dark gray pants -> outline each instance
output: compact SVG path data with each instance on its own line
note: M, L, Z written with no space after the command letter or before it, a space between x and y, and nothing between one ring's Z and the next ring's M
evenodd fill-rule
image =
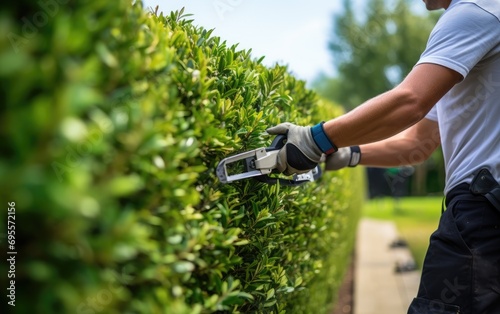
M447 314L451 313L470 314L500 314L500 211L496 210L484 196L469 193L469 184L461 184L446 196L447 209L441 217L437 231L432 234L423 267L423 271L418 294L410 306L407 314Z

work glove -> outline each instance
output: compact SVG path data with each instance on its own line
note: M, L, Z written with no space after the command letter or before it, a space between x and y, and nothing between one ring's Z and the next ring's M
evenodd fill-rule
M360 161L361 157L361 152L359 146L353 146L347 147L339 148L337 152L326 157L325 164L325 170L327 171L334 170L338 170L347 167L354 167L358 165Z
M279 151L277 158L277 170L287 175L304 173L315 168L322 158L323 153L331 154L337 149L328 139L325 134L321 123L312 128L299 126L286 122L266 130L271 135L287 134L287 141L283 148ZM316 143L322 140L323 149ZM324 142L327 141L328 145Z

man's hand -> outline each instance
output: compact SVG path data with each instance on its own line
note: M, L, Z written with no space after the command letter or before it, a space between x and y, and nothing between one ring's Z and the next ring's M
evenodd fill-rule
M348 147L339 148L337 152L331 155L327 156L325 163L325 170L327 171L334 170L338 170L347 167L354 167L360 163L361 154L359 146L352 146Z
M318 163L319 163L323 153L322 151L315 142L310 127L304 127L295 125L287 122L268 129L267 132L272 135L285 134L287 135L287 142L278 154L277 161L278 165L277 170L287 175L304 173L316 167Z

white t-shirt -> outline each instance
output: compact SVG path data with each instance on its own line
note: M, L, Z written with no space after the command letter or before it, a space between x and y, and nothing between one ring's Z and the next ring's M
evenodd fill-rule
M465 182L470 183L475 173L483 167L487 168L500 183L500 0L453 0L441 17L430 35L426 48L417 64L430 63L441 65L458 72L465 78L456 85L431 109L426 118L438 122L439 126L446 171L446 181L445 194L456 185Z

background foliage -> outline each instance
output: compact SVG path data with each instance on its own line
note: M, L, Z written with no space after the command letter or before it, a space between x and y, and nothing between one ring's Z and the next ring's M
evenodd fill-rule
M350 110L358 106L367 100L391 89L401 82L417 62L425 48L430 33L442 11L429 13L425 11L424 5L421 1L395 0L367 0L365 10L361 12L355 10L351 1L343 1L343 12L333 17L330 45L334 67L337 71L336 76L332 77L321 76L316 79L313 85L320 95L335 102L343 105L346 110ZM442 193L444 186L444 179L445 175L441 149L439 148L427 162L416 167L415 172L410 181L408 194L413 195L426 195L432 193ZM421 8L420 12L414 9ZM382 180L379 184L386 183Z
M7 5L0 15L0 29L5 36L0 37L0 93L4 101L0 111L1 152L0 167L0 200L16 203L16 312L63 313L207 313L215 312L316 313L328 312L350 254L363 191L359 171L328 173L320 181L297 188L288 188L247 181L222 186L213 174L218 161L231 154L268 145L271 140L264 132L267 127L286 120L305 125L340 114L338 107L320 99L280 66L266 68L247 51L242 51L211 35L211 31L195 26L182 11L165 16L146 13L139 2L132 5L129 1L47 1L36 2L21 1ZM6 234L6 215L1 215L1 233ZM2 273L7 273L6 264L2 263Z
M329 45L332 55L334 66L338 73L334 78L318 80L316 86L321 94L333 101L341 103L348 110L353 108L365 101L394 87L408 74L418 60L420 55L424 51L428 36L437 19L438 15L426 13L417 13L412 7L415 1L399 0L392 1L384 0L367 0L365 12L356 12L353 8L353 4L349 1L343 1L343 12L334 16L331 39Z

